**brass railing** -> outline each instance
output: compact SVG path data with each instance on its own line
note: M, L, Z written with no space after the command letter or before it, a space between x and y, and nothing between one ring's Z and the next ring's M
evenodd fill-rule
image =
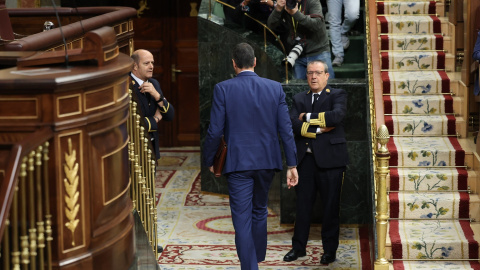
M378 130L376 140L376 144L378 148L376 152L376 158L375 175L377 192L376 201L376 222L377 244L377 258L374 264L376 270L389 270L389 262L386 257L386 239L389 219L387 197L387 188L386 186L387 176L389 172L389 164L390 154L386 146L390 138L387 126L383 125Z
M129 117L127 121L127 125L130 139L128 146L129 153L131 185L130 192L133 204L133 208L138 212L153 251L157 258L158 254L157 248L158 244L157 239L157 214L155 190L155 171L156 165L155 154L151 146L149 135L144 126L143 122L143 118L138 108L138 104L131 88L129 91L130 98Z
M261 25L264 31L263 30L264 50L266 51L268 46L267 37L267 32L271 34L279 44L281 47L285 58L287 57L287 53L285 48L277 34L266 25L257 19L253 17L246 13L243 13L243 15L251 19L257 23L257 24ZM226 6L232 9L235 9L235 7L219 0L213 0L216 2L224 6ZM286 78L286 82L288 85L288 62L284 61ZM212 6L211 8L212 1L208 0L209 2L209 10L208 19L211 19L212 11Z
M8 218L4 224L3 237L0 236L1 241L0 250L0 257L2 269L12 269L16 270L23 269L38 269L42 270L47 269L52 269L52 242L53 238L52 227L52 216L50 211L49 198L49 184L50 180L49 175L49 142L47 141L21 158L16 185L13 189L13 197L9 211Z

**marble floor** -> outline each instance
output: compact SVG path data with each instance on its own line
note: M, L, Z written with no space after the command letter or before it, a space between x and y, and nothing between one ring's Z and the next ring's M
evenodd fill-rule
M159 256L158 261L161 269L240 269L239 262L234 245L234 234L228 200L229 196L200 192L200 150L197 146L196 147L172 148L161 149L162 157L159 162L156 185L158 220L158 243L163 246L164 250ZM323 252L321 243L319 226L312 227L306 256L294 262L283 262L283 256L291 249L291 239L293 232L293 225L284 225L279 223L279 216L271 210L268 219L268 247L266 260L259 264L259 269L371 269L367 229L356 226L341 226L340 246L337 253L337 261L327 266L319 264L320 257Z

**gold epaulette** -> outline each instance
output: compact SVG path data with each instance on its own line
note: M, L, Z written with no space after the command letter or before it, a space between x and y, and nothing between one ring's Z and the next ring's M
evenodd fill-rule
M321 128L326 127L325 116L325 112L323 112L318 114L318 119L310 119L310 124L313 125L317 125Z
M163 113L167 113L169 109L169 105L171 105L167 102L168 103L167 106L168 107L162 106L160 107L159 105L161 111L162 109L164 110L160 112ZM165 101L164 102L165 104Z
M308 132L308 129L310 125L310 123L306 122L304 122L302 126L301 133L302 136L305 137L315 139L316 137L316 133L314 133Z

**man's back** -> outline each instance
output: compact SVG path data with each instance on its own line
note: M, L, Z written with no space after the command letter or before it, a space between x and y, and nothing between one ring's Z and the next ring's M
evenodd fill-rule
M246 71L241 73L235 78L220 83L215 86L215 100L213 104L218 104L219 108L211 107L216 113L211 116L220 119L211 119L211 123L224 123L225 136L228 146L228 152L224 172L264 169L282 169L281 152L278 137L279 132L282 137L291 138L292 131L283 89L280 83L260 77L253 72ZM294 149L288 149L286 153L287 159L292 158L290 153L295 153ZM224 115L220 114L222 110L226 111ZM216 127L222 131L224 127ZM286 142L293 146L292 142ZM222 122L221 117L225 117Z

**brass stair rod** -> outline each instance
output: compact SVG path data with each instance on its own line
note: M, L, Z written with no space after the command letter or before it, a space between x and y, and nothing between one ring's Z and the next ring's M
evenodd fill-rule
M36 213L37 215L36 220L38 235L38 262L40 270L44 270L45 261L44 260L45 237L44 234L43 208L42 193L42 153L43 147L38 145L35 155L36 165L35 169L36 177L36 193L37 209Z
M52 216L50 212L49 195L49 180L50 180L48 171L49 151L49 142L45 142L43 149L43 177L45 200L44 204L45 208L46 228L45 227L47 253L46 257L47 261L47 269L50 270L52 269L52 253L51 242L53 241L52 222L51 220Z
M131 190L133 205L134 209L136 209L138 205L137 194L137 189L136 182L137 184L135 165L135 147L134 149L135 143L135 120L136 102L132 102L132 105L130 113L130 127L129 131L130 139L130 168L131 186Z
M10 241L9 236L9 230L10 222L8 218L5 222L4 234L2 239L3 245L1 246L3 246L0 250L0 258L4 257L3 258L3 269L10 269L10 250L9 245Z
M150 160L148 157L149 144L149 140L147 139L148 135L148 131L144 133L143 142L143 149L141 158L143 163L142 166L143 174L147 179L147 189L150 185L150 179L151 181L150 174L150 168L149 163L150 165Z
M22 162L21 169L21 176L20 181L21 183L19 188L20 192L20 202L21 206L20 207L21 211L20 224L21 231L20 242L20 263L22 269L27 269L29 262L28 240L27 227L27 197L26 193L27 185L26 181L27 173L27 166L28 158L24 157Z
M152 198L154 206L153 219L153 232L154 246L154 250L156 258L158 258L158 253L157 246L158 248L157 229L157 218L156 220L157 215L156 200L155 187L152 191L153 196ZM156 163L157 165L156 156L153 160L152 158L152 164L151 171L154 181L156 178Z
M148 192L149 201L150 205L149 210L149 236L150 242L153 248L153 231L154 225L152 217L152 211L154 200L154 196L152 196L154 192L154 177L152 173L151 165L153 160L152 157L152 153L151 149L147 147L146 152L147 152L146 157L146 165L145 169L148 176L149 185Z
M35 153L33 150L29 155L28 164L28 168L29 196L28 201L29 199L29 223L30 229L29 227L30 253L30 270L36 270L37 243L36 229L35 224L35 187L34 170L35 172L34 161Z
M151 191L151 197L155 199L156 197L155 187L156 173L156 158L155 153L153 153L151 149L149 149L148 156L149 157L148 160L150 160L150 170L149 170L151 177L153 185L153 187Z
M134 150L135 166L136 184L138 185L137 198L137 206L138 204L137 211L138 211L142 221L143 223L143 216L141 205L142 207L141 192L141 180L142 182L141 174L141 170L139 162L139 144L140 122L140 117L136 112L135 114L135 119L134 140L135 138Z
M386 248L386 239L389 219L387 200L386 178L389 172L388 163L389 165L390 154L386 146L390 137L386 126L382 125L378 130L376 139L377 141L377 148L379 144L380 146L375 153L376 157L376 184L377 188L376 205L376 217L377 247L377 258L375 261L375 269L388 270L389 268L389 263L385 256Z
M147 231L148 229L148 214L149 216L148 210L148 206L147 201L148 203L147 188L147 183L146 185L147 180L146 176L142 174L142 199L143 201L142 205L142 209L144 214L143 216L144 226Z
M134 156L133 149L133 145L131 141L128 145L128 147L129 151L128 151L130 167L129 175L130 179L130 194L132 201L132 205L133 209L136 209L136 203L137 205L136 196L136 190L135 171ZM132 138L132 133L130 133L130 138Z
M150 219L151 213L151 201L148 195L148 194L150 191L150 189L146 187L146 199L145 208L146 216L145 229L151 248L153 245L152 246L151 228L151 217Z
M20 262L19 239L19 235L18 224L19 218L18 211L19 213L18 204L19 190L18 185L17 185L14 190L14 195L12 204L13 210L11 218L12 224L12 249L13 249L11 254L12 256L11 262L13 267L14 268L11 268L16 270L20 269ZM8 254L4 253L7 258ZM4 268L7 269L11 269L9 268Z
M155 229L154 231L155 226L155 222L154 217L155 212L154 209L155 209L154 204L155 203L154 198L151 198L150 201L150 209L149 213L150 215L149 219L150 221L150 232L149 230L150 241L152 248L153 252L157 248L155 244L155 238L154 240L155 234Z
M141 182L141 199L140 204L141 208L143 225L146 226L145 221L147 213L146 214L145 207L145 175L143 169L143 165L144 159L142 155L144 144L143 146L144 131L144 127L141 125L139 125L139 130L138 151L137 153L139 165L139 170Z

